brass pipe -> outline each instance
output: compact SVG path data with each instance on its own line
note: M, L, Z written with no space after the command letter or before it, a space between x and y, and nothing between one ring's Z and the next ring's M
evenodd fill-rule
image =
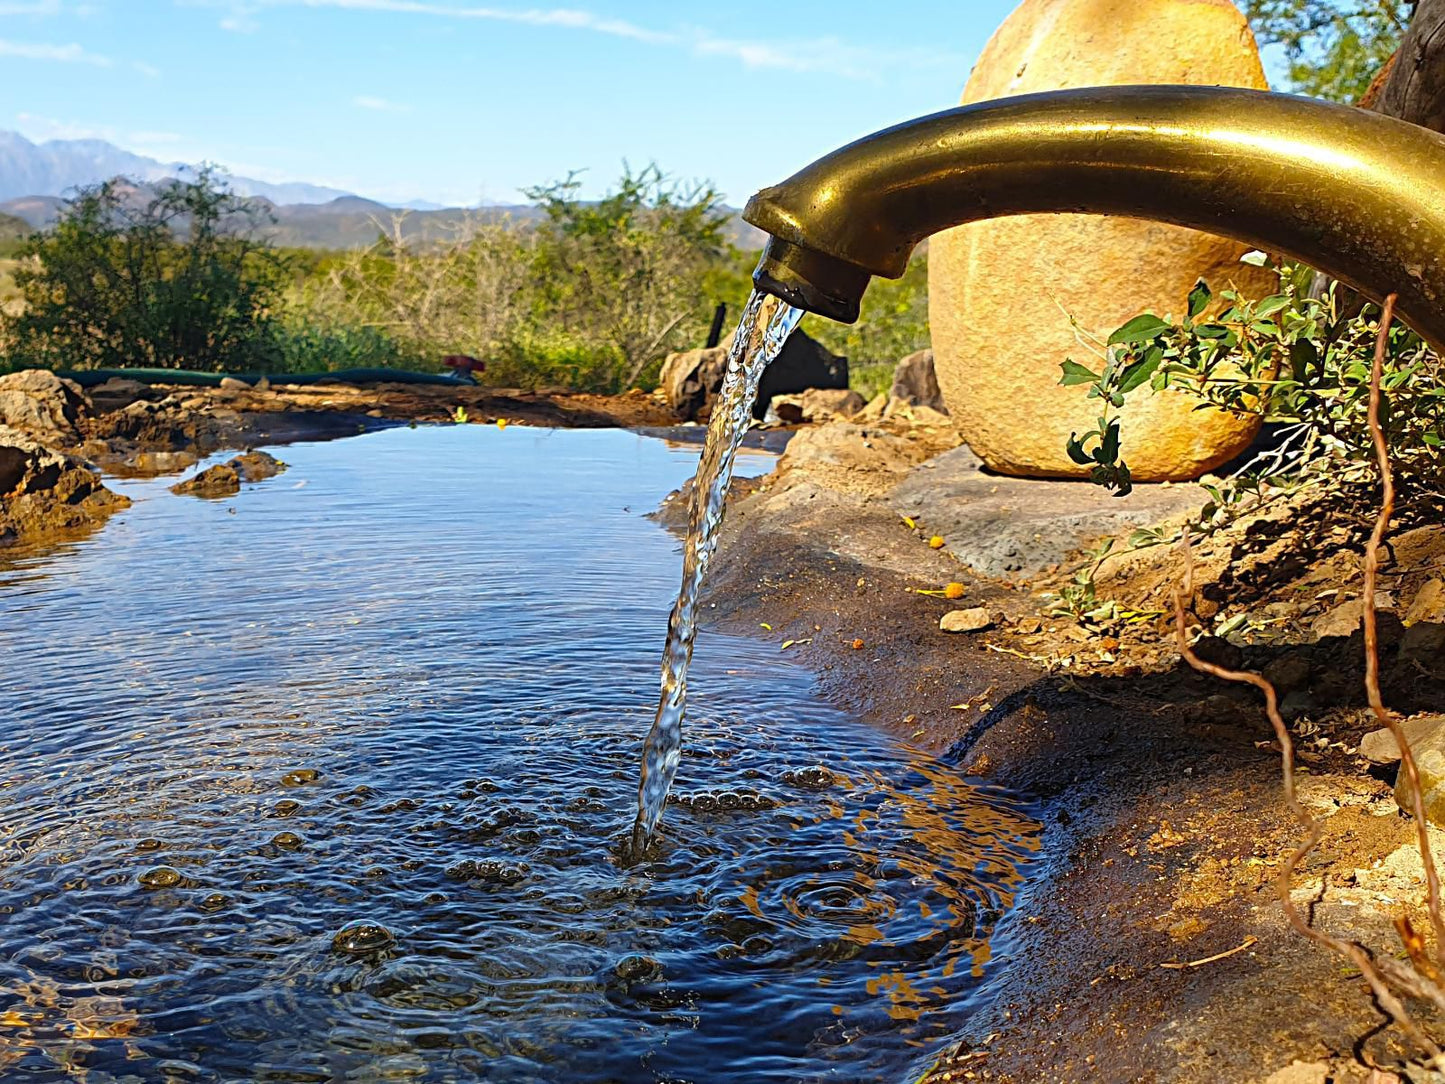
M759 288L810 311L851 324L871 276L900 277L916 244L940 230L982 219L1044 211L1106 214L1162 221L1218 234L1310 264L1376 300L1397 291L1399 316L1439 350L1445 340L1445 138L1417 126L1347 106L1250 90L1176 86L1138 86L1061 91L992 101L941 112L889 128L835 151L748 201L743 218L772 235L753 279Z

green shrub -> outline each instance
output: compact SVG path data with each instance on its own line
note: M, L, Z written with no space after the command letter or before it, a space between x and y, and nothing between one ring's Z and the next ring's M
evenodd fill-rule
M52 230L23 241L14 277L24 308L2 322L7 354L12 365L86 368L131 366L217 370L267 369L276 359L272 327L283 269L272 250L253 235L257 220L250 206L218 185L209 170L192 182L168 182L150 196L123 180L81 190Z

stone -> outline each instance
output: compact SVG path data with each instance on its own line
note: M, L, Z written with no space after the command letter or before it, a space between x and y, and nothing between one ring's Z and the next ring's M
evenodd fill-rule
M834 355L802 331L795 331L789 338L780 354L762 375L754 416L762 419L773 396L803 392L809 389L846 389L848 385L848 359ZM719 346L668 355L658 377L669 406L685 420L693 420L704 412L720 389L724 378L729 347Z
M837 417L849 418L861 411L866 404L861 394L849 389L810 389L798 394L780 395L773 398L771 407L781 421L788 424L824 421Z
M1330 1069L1327 1064L1318 1062L1308 1063L1296 1060L1289 1065L1274 1072L1264 1079L1262 1084L1328 1084Z
M1398 658L1402 663L1415 664L1429 672L1437 670L1445 656L1445 623L1429 622L1419 622L1405 629L1398 650Z
M236 378L227 376L222 378L219 383L219 387L224 390L235 391L247 391L251 390L251 385L246 382Z
M1069 358L1092 363L1069 321L1101 339L1146 309L1162 316L1183 314L1188 293L1201 276L1220 290L1233 281L1244 293L1272 294L1278 283L1272 274L1238 263L1247 246L1163 223L1112 217L1068 215L1027 215L974 223L933 237L929 255L930 318L937 377L943 398L965 441L997 472L1024 476L1077 477L1088 473L1065 454L1068 437L1094 428L1098 411L1085 386L1059 387L1061 362ZM1268 89L1259 54L1244 18L1231 0L1024 0L985 47L962 96L965 103L1070 87L1128 84L1196 84ZM1130 396L1122 412L1123 455L1137 481L1192 479L1244 451L1258 431L1258 421L1196 408L1199 400L1179 390L1154 395L1143 389Z
M1412 741L1411 748L1420 776L1421 788L1426 819L1436 826L1445 827L1445 727L1436 729L1417 743ZM1397 805L1408 814L1413 806L1406 775L1403 771L1398 774L1394 792Z
M247 482L256 482L275 476L287 469L287 464L265 452L251 451L233 458L226 465L234 469L241 480Z
M239 492L241 479L236 469L228 464L220 464L206 469L192 477L171 487L171 491L179 495L191 495L207 499L215 499L233 495Z
M1311 623L1311 630L1317 638L1338 637L1348 637L1361 627L1363 619L1363 600L1355 599L1338 605L1315 618Z
M1431 579L1418 591L1404 618L1404 622L1407 627L1423 622L1445 623L1445 583L1438 579Z
M1400 760L1400 750L1392 732L1387 728L1381 728L1364 735L1357 754L1373 763L1382 764L1392 763ZM1445 715L1427 715L1404 720L1401 724L1411 749L1415 750L1426 739L1445 728Z
M78 443L81 437L79 426L82 418L89 413L89 404L84 393L78 385L47 370L24 370L0 377L0 423L27 434L48 445L69 445Z
M147 450L134 453L124 461L124 468L137 474L154 475L179 472L193 466L198 460L197 454L189 450L171 451L152 451Z
M897 363L889 394L889 400L898 400L912 406L923 406L942 413L947 413L937 379L933 350L925 349L906 356Z
M964 564L990 577L1034 576L1104 538L1126 534L1132 529L1198 511L1205 498L1193 487L1138 486L1126 500L1120 500L1099 487L1087 483L1001 477L985 471L979 458L967 447L959 447L928 460L928 469L913 470L889 496L890 506L901 515L915 517L948 539L950 553Z
M994 624L993 617L985 607L975 607L973 608L950 611L941 618L939 626L942 631L953 633L968 633L986 630Z
M0 424L0 545L39 541L56 534L95 528L113 513L130 505L130 499L105 488L98 475L77 459L48 448L18 430Z

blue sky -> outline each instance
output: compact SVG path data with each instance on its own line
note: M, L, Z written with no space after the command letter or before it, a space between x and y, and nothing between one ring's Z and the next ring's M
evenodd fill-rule
M653 160L677 178L714 180L733 204L842 142L910 116L953 105L982 46L1015 0L736 0L724 5L691 5L657 0L531 0L142 0L0 0L0 124L34 139L97 137L164 160L211 161L262 180L307 180L389 200L428 199L446 203L521 202L518 189L583 169L590 194L606 189L627 159L637 166Z

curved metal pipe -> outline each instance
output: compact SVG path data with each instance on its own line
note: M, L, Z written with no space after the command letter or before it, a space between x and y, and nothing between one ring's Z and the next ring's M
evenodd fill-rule
M900 277L916 244L939 230L988 218L1040 212L1078 212L1152 219L1215 233L1303 261L1377 300L1397 291L1399 315L1438 349L1445 347L1445 138L1414 125L1351 107L1252 90L1145 85L1063 91L993 101L937 113L885 130L835 151L748 201L743 218L772 235L754 279L757 286L809 311L853 323L871 276Z

